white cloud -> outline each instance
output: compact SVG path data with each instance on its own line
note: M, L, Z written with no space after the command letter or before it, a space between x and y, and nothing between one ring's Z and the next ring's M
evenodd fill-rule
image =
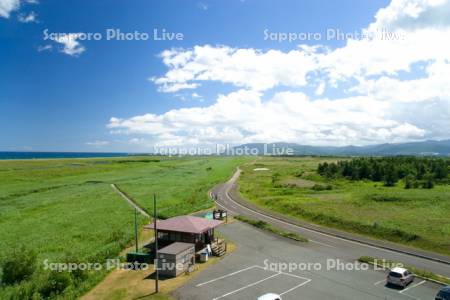
M0 0L0 17L9 18L11 13L15 11L19 10L22 4L36 4L39 2L36 0ZM18 20L21 22L27 23L31 22L35 22L37 15L33 12L29 13L31 14L26 15L22 14L18 16Z
M81 36L77 33L70 33L65 35L57 36L54 40L54 41L63 45L63 47L60 51L68 55L77 57L83 53L86 49L81 43L76 40Z
M37 14L33 11L32 11L28 14L19 14L18 16L18 20L23 23L36 23L38 22L37 18Z
M377 12L375 17L376 21L368 27L371 31L377 28L389 28L390 30L403 29L411 30L412 29L420 29L426 27L438 27L450 25L450 7L446 0L393 0L386 8L382 8Z
M253 49L237 49L225 46L214 47L206 44L206 46L195 46L192 50L174 49L164 51L161 55L164 63L169 67L169 71L163 77L151 79L154 83L160 86L162 92L174 92L188 88L192 89L197 88L202 81L218 81L256 90L266 90L280 84L293 87L306 86L306 74L316 68L314 53L302 50L293 50L286 53L276 50L271 50L264 52Z
M9 18L11 12L15 11L15 10L19 9L20 5L20 1L18 0L0 0L0 16L5 18Z
M53 47L52 45L48 44L46 45L41 45L37 47L37 51L39 52L48 51L52 51Z
M402 80L395 78L384 76L375 79L371 79L363 81L354 89L360 92L367 94L376 99L389 101L410 102L416 102L429 101L437 99L450 99L450 62L442 61L434 61L427 66L425 72L427 77L408 80Z
M98 140L94 140L96 141L88 142L84 143L89 146L97 147L101 147L109 145L111 143L108 141Z
M194 99L198 100L199 101L203 101L203 97L197 93L195 92L194 91L191 95L191 98Z
M209 6L206 4L202 2L198 2L197 5L197 7L201 9L206 11L207 10L209 9Z

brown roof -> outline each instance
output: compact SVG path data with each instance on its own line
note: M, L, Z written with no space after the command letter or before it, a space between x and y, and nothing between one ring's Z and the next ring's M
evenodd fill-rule
M199 234L204 232L212 228L216 227L222 223L222 221L216 220L210 220L200 217L187 215L185 216L179 216L171 218L164 220L157 220L156 224L158 230L172 231L190 233ZM146 229L153 229L153 223L145 226Z
M191 243L177 242L175 242L171 244L159 250L158 249L158 253L167 254L177 254L184 251L195 247L195 244Z

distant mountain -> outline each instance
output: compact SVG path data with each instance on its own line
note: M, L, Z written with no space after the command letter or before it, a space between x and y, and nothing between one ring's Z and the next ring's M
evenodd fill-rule
M242 152L246 151L247 154L262 155L262 154L275 155L286 155L286 149L292 149L294 155L327 155L350 156L364 156L368 155L377 156L400 155L450 156L450 140L435 141L431 140L429 141L415 142L388 144L390 143L365 146L344 146L340 147L326 146L317 146L303 145L292 143L284 143L284 142L264 144L265 143L253 143L240 145L233 148L234 153Z

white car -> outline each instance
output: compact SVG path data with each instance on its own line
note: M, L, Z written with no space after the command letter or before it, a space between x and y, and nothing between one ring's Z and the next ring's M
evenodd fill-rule
M272 293L268 293L266 294L265 294L257 298L259 299L256 300L282 300L281 296L277 294Z
M390 284L403 287L404 288L414 280L414 275L406 269L404 268L396 267L392 269L391 269L387 276L387 283Z

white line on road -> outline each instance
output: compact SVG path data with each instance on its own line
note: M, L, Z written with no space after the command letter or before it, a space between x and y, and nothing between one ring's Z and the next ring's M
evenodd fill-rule
M412 285L398 292L401 294L404 292L416 287L421 285L427 281L425 280L422 281L414 285Z
M374 283L375 286L381 283L386 281L386 279L382 279L384 280L381 280L377 282Z
M243 290L258 284L274 277L281 275L281 272L280 272L265 278L253 283L247 285L235 290L220 296L213 299L214 300L220 299L236 293Z
M218 206L226 210L229 210L227 211L232 213L233 214L238 215L240 214L236 212L228 208L227 208L218 202L215 202L217 206Z
M280 296L281 296L290 292L291 292L296 289L310 282L312 280L310 279L306 281L288 290L281 293Z
M318 244L324 246L332 248L336 248L337 247L333 246L320 242L319 242L315 240L308 239L310 242Z
M281 273L283 275L294 277L305 281L281 293L280 296L281 296L290 292L304 285L305 285L311 281L312 281L312 279L296 275L290 273L280 272L278 273ZM263 270L267 271L267 269L263 267L259 266L256 266L259 268Z
M225 275L208 281L206 282L201 283L196 285L196 287L200 287L200 286L208 284L224 278L226 278L234 275L251 269L259 267L256 265L254 265L231 273Z

